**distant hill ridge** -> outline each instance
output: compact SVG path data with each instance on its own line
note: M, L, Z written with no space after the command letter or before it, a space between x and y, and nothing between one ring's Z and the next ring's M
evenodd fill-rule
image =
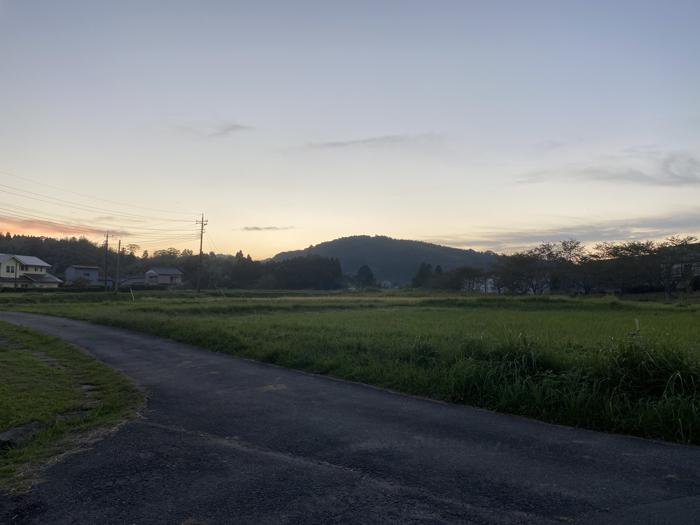
M419 265L424 262L434 266L439 265L445 270L457 267L468 266L484 269L489 267L494 263L496 255L492 252L481 252L469 249L461 249L439 245L421 241L395 239L385 236L358 235L328 241L300 250L281 252L272 258L276 261L313 254L340 259L343 273L350 275L356 273L359 267L366 264L370 267L378 280L387 280L397 284L404 284L410 282L416 272Z

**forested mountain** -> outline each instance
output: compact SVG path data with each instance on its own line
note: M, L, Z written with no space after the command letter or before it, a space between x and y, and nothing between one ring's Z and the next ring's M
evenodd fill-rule
M421 263L427 263L433 266L440 266L446 270L459 267L469 267L488 270L495 262L497 256L491 252L480 252L449 247L419 241L395 239L384 236L370 236L363 235L342 238L325 242L300 250L279 253L272 258L278 261L311 254L334 258L340 260L342 270L345 275L354 275L363 264L369 266L377 280L387 280L398 285L410 283Z

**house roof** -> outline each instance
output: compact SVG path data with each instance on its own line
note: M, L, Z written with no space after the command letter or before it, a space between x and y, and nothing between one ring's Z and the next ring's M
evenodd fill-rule
M60 283L64 282L62 280L50 274L36 274L26 273L22 276L26 277L32 281L38 283Z
M120 284L122 285L131 284L145 284L145 278L142 276L129 276L131 277L126 277L120 280Z
M72 265L67 268L82 269L98 270L101 268L97 266L79 265Z
M157 267L149 270L145 273L155 273L159 275L183 275L183 272L176 268L172 267Z
M9 283L23 283L30 282L32 281L23 275L21 276L16 277L18 278L10 277L0 277L0 282Z
M50 274L29 274L25 273L25 274L15 277L0 277L0 282L19 283L28 283L51 284L55 283L59 284L63 282L62 280Z
M0 262L5 262L13 258L14 258L24 265L31 266L35 266L50 267L51 265L37 257L24 255L10 254L0 254Z

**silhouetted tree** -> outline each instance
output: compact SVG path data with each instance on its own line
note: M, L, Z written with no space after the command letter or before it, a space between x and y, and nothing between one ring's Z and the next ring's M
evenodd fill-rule
M421 263L412 281L412 286L415 288L419 288L428 285L433 274L432 265L425 263Z
M368 265L362 265L358 270L355 278L355 282L357 286L364 287L372 287L376 286L376 283L374 275L371 269Z

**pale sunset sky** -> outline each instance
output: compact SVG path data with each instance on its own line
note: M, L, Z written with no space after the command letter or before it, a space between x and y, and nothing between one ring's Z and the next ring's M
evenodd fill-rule
M104 232L151 250L167 247L198 249L194 220L203 211L208 221L205 251L250 253L255 259L352 234L380 234L470 248L509 251L542 241L573 237L588 243L700 233L700 0L327 1L65 1L0 0L0 229L53 236L82 235L101 242Z

